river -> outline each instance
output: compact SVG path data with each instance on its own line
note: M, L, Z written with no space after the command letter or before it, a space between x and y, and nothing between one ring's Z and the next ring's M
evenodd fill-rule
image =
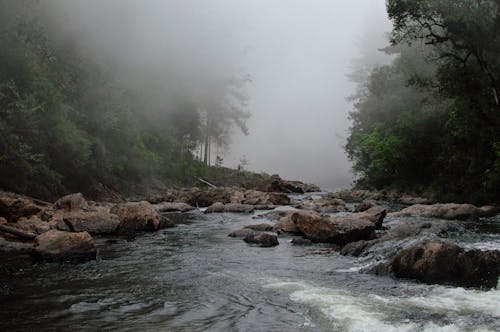
M0 331L50 330L73 331L85 330L156 331L431 331L500 331L500 290L483 291L444 286L427 285L359 272L374 259L341 256L327 245L293 246L287 237L280 237L280 245L274 248L260 248L247 245L244 241L226 236L229 232L247 225L263 222L254 220L251 215L227 214L205 215L198 211L187 215L177 215L180 223L177 227L132 237L113 237L97 238L100 260L79 265L61 264L36 264L18 257L2 255L0 282L1 309L0 314ZM500 235L497 231L500 219L486 221L490 227L467 231L449 239L471 248L500 249ZM406 220L389 220L389 226Z

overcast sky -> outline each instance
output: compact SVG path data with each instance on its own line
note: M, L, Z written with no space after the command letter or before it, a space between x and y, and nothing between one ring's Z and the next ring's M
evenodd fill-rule
M251 100L247 110L253 115L248 122L250 136L236 134L224 163L235 168L241 157L246 155L251 170L278 173L284 177L315 182L330 187L344 186L351 182L350 166L342 148L349 126L348 113L353 107L345 99L355 91L355 86L346 78L352 59L386 45L383 34L391 28L386 16L384 0L106 0L47 0L52 4L49 11L58 32L77 40L106 61L116 59L135 75L127 77L142 77L142 81L164 82L166 90L203 91L210 83L210 78L224 75L242 69L253 77L253 81L245 88Z

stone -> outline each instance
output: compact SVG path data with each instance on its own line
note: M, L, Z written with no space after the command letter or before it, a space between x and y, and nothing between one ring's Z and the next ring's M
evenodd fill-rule
M41 234L50 230L50 225L46 222L41 220L38 216L34 215L28 218L24 217L22 217L14 224L14 226L23 230L29 232L36 234Z
M87 202L81 193L73 193L75 194L71 194L64 196L58 200L54 203L54 208L69 211L82 210L88 209L88 206L89 207Z
M186 203L180 202L161 202L163 203L156 204L154 205L156 210L161 213L162 212L186 212L191 211L195 209L196 208Z
M402 251L391 261L390 268L393 274L398 278L415 279L422 282L430 284L449 284L464 287L473 287L489 289L497 286L498 278L500 275L500 251L491 251L471 250L467 251L453 244L435 241L433 242L423 242Z
M155 231L159 229L160 225L160 216L152 204L145 201L139 202L130 202L116 205L111 209L111 213L116 214L120 221L117 230L120 233L130 233L148 231Z
M211 213L221 213L225 211L225 206L224 204L220 202L216 202L207 208L204 213L206 214Z
M57 221L56 228L63 231L80 232L88 232L92 234L105 234L114 233L118 228L120 224L120 218L115 214L111 213L109 208L105 207L94 207L90 210L64 210L55 214L53 219Z
M244 239L244 241L250 244L255 244L261 247L271 247L278 246L279 244L277 236L275 235L264 233L254 233L252 234L248 234Z
M324 217L316 213L303 211L294 213L291 218L300 233L313 242L340 244L341 245L360 240L368 240L373 238L376 227L373 222L363 217L357 218L353 216L332 218Z
M63 261L82 262L96 259L97 252L92 238L88 232L84 232L74 233L55 230L51 230L36 237L33 254L35 259L46 261Z
M485 215L488 212L493 213L494 209L486 208L482 210L474 205L468 204L447 203L443 204L424 205L420 204L413 205L398 212L394 212L390 214L391 217L410 216L417 216L435 218L450 220L476 220L480 217Z
M229 237L244 238L250 235L255 234L255 231L251 229L245 228L241 229L240 229L233 231L228 235Z

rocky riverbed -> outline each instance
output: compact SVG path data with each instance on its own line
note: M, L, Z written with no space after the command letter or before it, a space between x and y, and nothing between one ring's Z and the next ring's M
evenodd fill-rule
M496 206L478 207L467 204L432 204L422 198L406 196L395 199L386 194L357 191L330 193L321 192L296 194L227 188L196 189L171 190L147 201L112 204L89 202L80 194L68 195L51 204L7 193L0 196L2 268L2 303L14 303L4 312L1 327L31 326L13 311L17 309L35 321L41 321L48 328L63 322L73 325L99 310L110 311L89 325L95 328L120 327L123 322L108 321L125 316L137 328L144 326L196 330L242 325L244 329L318 330L336 328L342 330L362 330L373 324L373 330L400 330L417 331L449 326L466 330L481 323L485 330L498 330L498 315L487 305L498 298L497 284L500 271L500 222ZM419 298L429 298L430 303L435 293L463 294L449 301L472 297L484 299L483 303L470 304L467 309L459 308L461 304L432 304L452 312L445 314L436 307L422 309ZM201 292L206 308L186 292ZM402 307L384 308L384 301L400 302ZM356 317L346 317L345 308L359 311ZM243 316L245 312L261 319L253 323ZM126 292L129 286L137 290L135 300ZM38 307L58 301L63 304L51 308ZM78 290L68 281L76 277ZM53 283L63 276L68 278L67 282ZM158 288L158 300L154 295L153 284ZM418 311L414 312L404 307L405 303ZM209 287L206 295L199 287Z

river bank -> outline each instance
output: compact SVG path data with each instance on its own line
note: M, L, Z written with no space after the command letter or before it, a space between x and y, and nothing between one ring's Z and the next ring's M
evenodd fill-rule
M13 303L4 326L30 326L12 311L18 309L24 316L49 325L87 323L95 328L120 328L116 319L127 319L132 326L198 330L239 327L266 330L276 327L292 330L358 330L373 324L375 330L397 329L417 331L449 326L464 330L479 323L487 330L498 329L498 318L492 309L484 308L498 297L498 290L483 291L496 286L490 280L498 280L498 271L487 267L498 267L497 255L500 248L500 225L495 208L458 204L403 204L401 198L396 202L386 201L381 193L350 191L335 193L318 192L295 194L226 188L189 189L170 190L150 202L106 203L87 202L80 194L66 197L36 213L42 221L50 214L49 230L42 228L40 236L52 232L75 234L87 232L91 234L96 261L85 255L76 258L81 264L66 264L67 257L33 255L37 241L20 242L27 248L19 254L2 254L2 268L6 277L2 279L2 303ZM439 303L435 294L448 294L451 303ZM254 240L261 233L277 239L270 242ZM462 271L473 271L463 278L455 278L457 266ZM423 203L421 198L405 196L404 201ZM93 323L81 321L98 313L98 319ZM481 275L491 275L482 279L472 272L479 266ZM22 218L33 220L33 215L7 222L11 227ZM384 300L396 303L394 309L384 306ZM63 263L32 263L32 258L39 262L59 260ZM50 309L41 307L54 302L62 303ZM253 315L259 322L243 318L247 314ZM422 308L423 298L430 301L429 307ZM33 213L34 208L14 210ZM242 230L243 234L232 237L228 235ZM443 264L442 256L454 264ZM191 295L201 293L201 299L194 299ZM319 224L322 238L316 237ZM342 308L352 308L349 316ZM132 286L132 295L125 295Z

